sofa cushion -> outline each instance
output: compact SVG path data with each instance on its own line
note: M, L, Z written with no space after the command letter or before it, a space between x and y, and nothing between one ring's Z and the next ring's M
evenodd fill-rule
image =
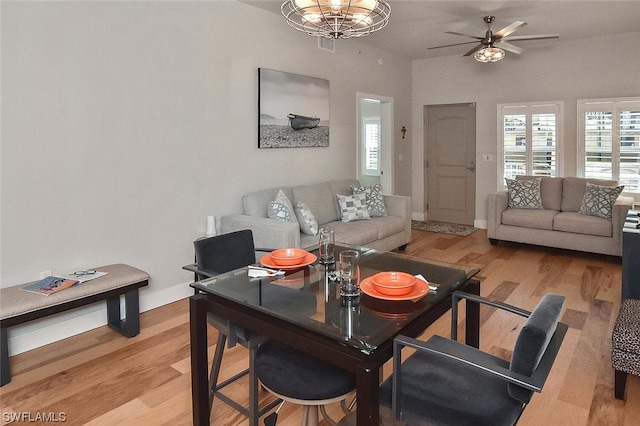
M617 181L574 177L565 177L563 181L563 196L561 210L571 212L578 212L580 209L582 201L585 191L587 182L590 182L594 184L605 186L612 186L617 185Z
M270 202L276 198L278 191L282 190L289 200L293 200L293 196L291 188L287 187L283 187L281 188L274 188L252 192L247 194L242 197L243 212L245 215L257 217L267 217L267 209Z
M296 216L300 225L301 232L308 235L317 235L319 231L318 223L315 217L312 212L307 205L300 201L296 205L295 210Z
M361 194L345 195L336 194L341 210L341 219L343 222L347 222L370 219L366 201L366 194L360 193Z
M540 191L540 179L522 180L506 179L508 194L508 205L510 209L514 208L521 209L542 209L543 207Z
M378 228L374 224L378 219L373 220L348 222L337 221L327 225L333 227L335 232L336 243L344 243L354 245L364 245L378 239Z
M307 205L314 215L319 225L338 220L340 217L335 206L335 195L332 191L328 182L323 183L297 186L292 188L294 205L301 201Z
M563 191L563 178L559 177L534 176L524 175L517 175L515 179L522 180L527 180L540 179L540 191L543 207L550 210L561 210Z
M589 216L573 212L561 212L555 216L553 223L553 230L590 235L594 235L608 237L612 237L612 224L611 220L606 219L594 216Z
M361 186L360 182L356 179L344 179L342 180L336 180L328 182L331 192L333 195L333 202L335 206L336 213L335 220L340 220L340 208L337 197L335 195L339 194L342 195L353 195L352 186Z
M507 209L502 214L502 224L529 228L553 230L554 217L558 214L558 211L541 209Z
M612 213L613 205L625 186L605 186L597 185L587 182L579 213L581 214L600 217L607 219L612 218Z
M285 222L297 222L295 211L291 202L284 192L281 190L279 190L274 200L270 201L267 207L267 217Z
M382 239L392 235L403 231L406 223L404 219L398 216L385 216L383 217L379 217L373 218L371 222L373 222L378 230L377 239Z
M354 194L365 193L368 211L371 217L387 216L388 214L384 203L384 199L382 190L382 186L380 184L376 184L371 186L366 187L354 186L351 187Z

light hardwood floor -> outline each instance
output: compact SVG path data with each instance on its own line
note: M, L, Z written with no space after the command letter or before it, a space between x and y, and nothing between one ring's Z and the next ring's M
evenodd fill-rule
M541 394L535 394L519 425L632 425L640 423L640 378L633 376L628 379L626 403L613 398L613 371L610 363L611 333L620 302L621 269L619 259L594 255L515 244L490 245L482 229L466 238L416 230L405 253L413 256L481 267L481 294L529 309L547 292L561 293L567 297L566 309L562 319L570 328L549 380ZM191 409L188 312L187 299L141 314L141 334L128 340L105 326L10 358L13 381L0 389L2 423L9 423L12 413L28 413L31 417L64 415L67 424L114 425L191 425ZM481 311L481 348L496 354L509 355L520 319L484 307ZM246 419L221 402L215 402L211 424L225 426L248 424ZM247 364L246 350L238 347L227 352L223 374L230 375ZM279 414L278 426L299 425L301 409L287 403ZM446 315L425 331L424 340L433 334L449 335L450 316ZM240 385L231 390L236 395L243 395L244 387ZM211 330L210 341L215 343L215 331Z

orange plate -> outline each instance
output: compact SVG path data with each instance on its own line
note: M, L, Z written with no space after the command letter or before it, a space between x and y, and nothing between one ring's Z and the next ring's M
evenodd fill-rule
M429 285L420 279L416 279L415 284L411 292L403 295L386 295L381 293L375 289L371 281L371 276L361 281L360 286L361 291L370 296L375 298L387 300L411 300L421 298L429 292Z
M309 265L313 263L317 260L317 256L311 253L307 252L301 263L295 265L287 266L278 265L274 263L272 258L270 254L264 255L260 260L260 264L266 267L275 269L286 270L291 270L301 268Z

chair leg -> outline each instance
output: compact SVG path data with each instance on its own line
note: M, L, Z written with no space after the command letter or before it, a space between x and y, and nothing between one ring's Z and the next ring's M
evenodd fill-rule
M615 372L614 380L615 398L621 400L625 400L625 392L627 376L627 373L619 370L614 370Z
M338 426L338 423L333 420L328 414L326 410L326 406L322 404L319 408L322 415L326 422L328 423L332 426ZM345 411L345 415L346 414L350 413L347 411ZM345 400L341 401L341 406L344 401Z
M219 332L214 357L210 374L209 385L210 393L209 398L210 404L210 411L212 406L215 393L217 389L218 378L220 373L226 340L226 335Z
M318 407L315 405L303 405L303 412L301 426L318 426L318 420L319 422L318 413Z

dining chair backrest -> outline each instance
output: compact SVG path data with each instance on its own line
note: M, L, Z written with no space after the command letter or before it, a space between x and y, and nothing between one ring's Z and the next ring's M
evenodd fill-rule
M510 371L527 376L531 376L538 366L556 329L563 306L566 297L556 294L546 294L540 301L525 323L519 334L514 348L510 365ZM524 403L528 403L532 399L533 391L511 383L507 385L510 396Z
M223 234L194 241L196 261L196 266L198 270L207 272L210 274L219 274L252 264L256 262L255 249L252 231L248 229L244 230Z

